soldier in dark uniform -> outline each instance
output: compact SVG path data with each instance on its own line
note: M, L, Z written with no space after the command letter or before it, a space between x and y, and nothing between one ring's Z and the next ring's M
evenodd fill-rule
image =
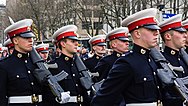
M129 43L128 32L129 32L127 27L119 27L121 28L117 28L109 32L106 37L106 40L110 41L109 42L110 47L113 51L114 52L110 55L108 55L104 57L100 60L95 68L95 72L99 72L99 80L106 79L109 72L113 65L113 64L123 53L128 52L129 48Z
M122 25L122 26L126 26L128 27L133 39L134 43L133 50L128 53L124 56L120 57L114 64L108 75L107 79L104 82L99 90L96 94L96 95L91 102L92 106L114 106L114 104L118 99L121 94L124 98L126 105L127 106L157 106L158 94L158 89L155 79L156 81L156 76L155 72L158 67L150 56L149 54L150 52L150 48L156 47L157 43L157 37L159 33L158 29L161 29L157 26L157 22L155 20L154 16L156 16L157 10L158 9L151 8L149 9L143 10L132 15L123 20Z
M33 64L30 56L29 53L32 49L33 45L33 37L36 37L35 36L32 32L30 27L33 22L31 19L25 19L14 23L5 29L5 34L9 36L14 45L14 50L12 54L13 55L11 55L0 62L0 105L3 106L42 106L42 87L41 87L33 73L37 67ZM68 97L68 93L67 95L63 95L65 93L62 93L62 101L64 103L69 99L63 97ZM64 99L68 99L65 101L63 101Z
M57 74L61 72L63 70L68 73L68 76L66 78L59 82L64 91L69 91L71 96L69 101L67 102L69 103L64 104L61 106L81 106L79 105L85 106L89 106L87 99L88 96L87 93L86 89L81 85L80 80L81 75L78 70L74 59L74 56L77 52L78 42L77 33L76 35L77 27L74 25L66 25L68 26L64 26L57 30L53 35L53 40L54 38L57 42L58 46L59 47L61 51L61 55L59 57L49 63L55 63L58 65L58 69L56 70L51 70L52 75L53 74ZM45 103L45 106L60 106L62 105L61 104L56 103L52 97L53 96L50 91L49 93L48 91L45 96L47 100L48 103Z
M186 32L187 36L186 38L185 49L186 53L188 53L188 18L186 21L185 19L182 23L183 27L187 30Z
M0 44L0 60L4 59L3 52L3 46L4 45Z
M8 52L10 56L11 55L14 49L14 46L10 38L6 40L3 45L8 48Z
M46 44L42 43L38 45L35 47L35 48L39 54L44 60L46 62L50 61L51 60L49 54L49 44Z
M88 68L91 73L94 73L94 69L98 62L106 53L106 40L105 42L106 35L99 35L92 37L89 41L89 43L91 47L94 54L93 56L89 58L84 61L85 66ZM95 76L93 79L94 82L97 82L98 81L98 77L100 76Z
M32 19L25 19L13 24L5 29L5 34L9 34L8 35L12 41L15 46L15 48L11 56L10 56L6 58L2 61L0 63L0 105L3 106L42 106L41 101L42 101L41 88L39 83L37 82L32 73L36 67L32 64L30 57L28 52L32 50L33 40L34 34L31 32L30 27L32 23Z
M166 59L174 66L178 67L182 66L184 70L182 71L180 71L174 70L178 77L184 77L188 75L188 67L181 56L179 51L180 49L181 48L185 46L186 38L186 29L183 28L181 23L182 21L181 19L182 15L180 14L177 15L172 17L161 22L159 25L161 27L160 34L161 32L161 36L165 44L165 46L163 54ZM180 94L179 96L177 92L175 92L175 88L169 87L165 87L162 92L163 96L163 106L183 106L183 99L182 101Z

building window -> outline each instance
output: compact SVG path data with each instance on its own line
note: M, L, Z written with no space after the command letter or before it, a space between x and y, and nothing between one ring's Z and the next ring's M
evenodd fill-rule
M87 28L91 27L91 22L82 22L82 29L89 29Z
M94 29L103 29L103 23L101 22L94 22Z

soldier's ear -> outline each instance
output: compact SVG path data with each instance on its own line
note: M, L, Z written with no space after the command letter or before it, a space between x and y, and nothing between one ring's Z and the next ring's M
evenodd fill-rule
M136 38L140 38L141 34L139 30L137 29L136 28L133 32L133 34Z
M165 41L170 41L172 36L170 33L165 33L164 36Z
M60 41L60 45L64 48L66 45L67 44L63 41Z
M14 37L13 39L12 37L12 41L14 45L17 45L18 43L18 37Z

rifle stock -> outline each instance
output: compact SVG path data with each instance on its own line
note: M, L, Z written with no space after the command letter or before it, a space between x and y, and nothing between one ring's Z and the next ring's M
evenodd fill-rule
M172 70L175 69L179 69L181 72L182 68L183 67L177 68L178 67L173 68L173 67L165 58L156 48L152 48L151 51L151 55L157 63L159 63L163 69L157 73L158 76L163 83L165 83L165 85L169 85L173 84L176 86L174 86L177 90L184 101L185 105L188 106L188 89L186 85L188 84L188 77L180 78L178 78L177 74ZM165 81L163 80L168 79L168 81Z
M37 78L39 82L47 82L51 90L55 97L56 95L57 99L57 100L61 101L61 93L64 92L64 91L60 85L59 85L58 81L62 80L63 79L67 76L69 75L64 71L63 71L58 74L54 76L52 75L48 69L47 65L36 51L35 48L32 48L32 51L30 53L32 61L32 62L38 66L38 69L34 71L34 76Z
M82 85L85 89L90 90L91 90L92 88L93 92L97 92L101 85L103 81L97 82L99 83L94 83L92 80L90 73L80 58L77 54L74 55L75 59L75 62L77 66L79 71L82 75L82 77L80 79Z

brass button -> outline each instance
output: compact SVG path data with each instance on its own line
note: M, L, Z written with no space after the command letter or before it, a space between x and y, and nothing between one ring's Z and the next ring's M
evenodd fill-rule
M18 78L19 78L19 75L15 76Z
M31 85L34 85L33 81L32 83L31 81Z

